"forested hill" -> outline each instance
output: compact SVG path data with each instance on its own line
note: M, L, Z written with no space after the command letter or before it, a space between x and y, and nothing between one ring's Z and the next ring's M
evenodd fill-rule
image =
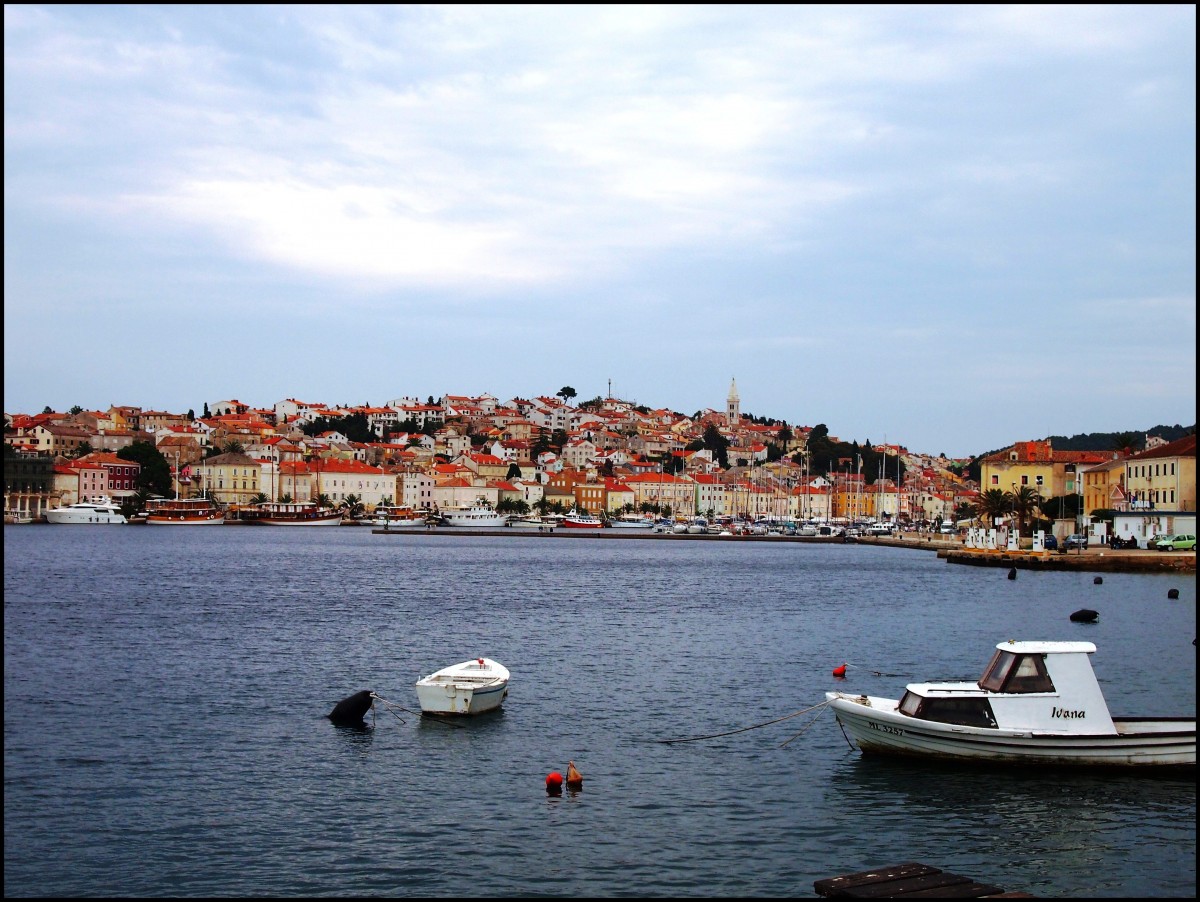
M1127 433L1108 432L1110 433L1096 433L1078 434L1070 437L1055 435L1047 437L1055 450L1090 451L1107 451L1116 449L1117 437ZM1173 426L1160 425L1145 429L1127 431L1140 439L1135 446L1138 451L1143 447L1145 435L1159 436L1169 443L1195 432L1195 424L1184 426L1177 424Z

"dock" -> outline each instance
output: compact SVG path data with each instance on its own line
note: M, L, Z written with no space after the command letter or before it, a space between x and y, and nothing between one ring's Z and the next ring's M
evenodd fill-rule
M1007 891L1000 887L978 881L972 878L949 873L933 866L915 862L910 862L814 881L814 889L818 896L832 898L885 899L893 898L1036 898L1028 893Z

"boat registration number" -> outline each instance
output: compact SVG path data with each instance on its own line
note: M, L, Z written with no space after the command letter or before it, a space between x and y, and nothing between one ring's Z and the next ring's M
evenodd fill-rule
M889 734L901 736L905 735L905 731L899 728L868 721L868 725L873 729L877 731Z

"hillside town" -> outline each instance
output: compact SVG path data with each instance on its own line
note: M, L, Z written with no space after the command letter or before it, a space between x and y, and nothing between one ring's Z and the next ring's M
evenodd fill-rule
M979 460L976 479L964 461L915 452L898 444L846 445L819 426L794 426L744 415L735 379L722 409L704 409L691 416L607 397L573 405L575 390L565 387L555 395L501 401L489 394L395 399L378 406L334 406L288 398L258 409L235 399L206 402L202 415L115 405L101 410L5 414L5 522L38 522L48 511L102 496L135 511L147 501L139 460L121 452L142 443L163 455L171 477L164 490L175 498L206 498L230 512L266 502L313 502L359 514L399 505L423 512L477 505L513 513L582 511L602 519L627 514L849 524L883 523L893 528L932 528L981 515L1010 518L1018 531L1038 516L1062 521L1061 533L1083 531L1090 516L1105 513L1099 540L1123 531L1113 518L1126 517L1125 533L1147 536L1195 528L1195 433L1172 442L1153 435L1141 436L1141 447L1096 451L1057 451L1048 440L1022 440ZM312 427L348 418L366 423L370 441Z

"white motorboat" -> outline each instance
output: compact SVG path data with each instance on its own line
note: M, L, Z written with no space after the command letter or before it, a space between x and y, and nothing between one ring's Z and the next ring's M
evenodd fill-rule
M996 651L978 682L909 683L901 700L827 691L826 698L848 738L865 753L879 753L988 764L1141 768L1166 767L1194 768L1196 760L1195 716L1163 717L1112 717L1088 657L1097 650L1091 642L1009 641L997 644Z
M624 514L617 518L613 518L608 521L610 526L614 528L635 529L652 530L654 527L654 520L634 514Z
M571 511L563 517L561 525L565 528L588 528L597 529L605 527L605 522L586 511L576 509Z
M96 525L127 524L127 519L120 511L119 506L106 496L98 496L91 500L85 500L60 508L47 510L45 515L48 523L62 525Z
M497 512L487 501L481 498L471 506L443 508L440 513L442 525L475 528L486 528L503 527L507 521L505 515Z
M416 688L422 712L433 714L473 715L498 708L507 695L510 676L508 669L493 660L481 657L445 668L417 681Z

